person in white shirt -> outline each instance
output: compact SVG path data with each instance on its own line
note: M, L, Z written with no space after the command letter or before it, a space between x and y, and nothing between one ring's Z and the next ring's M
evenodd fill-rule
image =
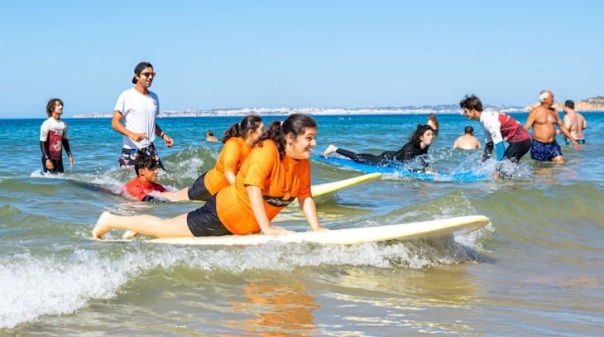
M174 143L173 139L164 132L156 122L156 117L159 113L159 102L158 97L155 93L148 90L152 83L156 75L150 62L139 62L134 70L134 75L132 82L136 86L121 93L114 108L114 113L111 124L112 128L123 135L123 146L121 155L118 161L120 167L128 166L133 167L138 153L144 153L153 157L158 163L158 167L164 169L163 165L155 147L154 142L156 136L162 138L168 147L172 147Z
M76 163L71 153L69 143L67 131L68 127L66 123L60 119L63 109L63 103L61 99L53 98L48 101L46 109L49 117L41 126L40 133L40 147L42 154L42 164L44 172L59 173L64 173L64 168L62 158L62 149L64 149L69 158L71 167Z

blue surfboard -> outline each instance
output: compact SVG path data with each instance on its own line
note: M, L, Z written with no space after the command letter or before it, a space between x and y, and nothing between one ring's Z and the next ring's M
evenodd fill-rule
M403 177L415 180L424 181L455 182L471 182L491 180L494 179L488 174L470 171L464 172L456 172L446 173L440 172L436 174L415 171L411 171L399 165L390 165L382 166L360 163L347 159L330 156L327 160L322 156L313 156L312 159L321 162L366 173L377 173L397 175Z

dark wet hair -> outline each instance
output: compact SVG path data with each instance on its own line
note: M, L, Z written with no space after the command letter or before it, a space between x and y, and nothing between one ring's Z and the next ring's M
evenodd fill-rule
M409 139L409 142L417 146L419 146L421 142L420 136L421 137L422 137L426 131L430 130L434 132L434 130L431 126L427 125L418 124L416 129L413 133Z
M61 99L57 98L51 98L48 102L46 108L46 112L47 110L48 117L51 117L53 112L54 112L55 104L57 101L60 102L61 105L64 106L63 102Z
M226 143L230 138L235 137L242 137L246 135L249 130L255 131L259 127L262 122L262 118L258 115L254 114L251 114L244 117L240 123L233 124L230 128L226 130L222 139L222 143Z
M142 169L148 169L152 170L158 168L158 162L151 156L145 153L141 152L139 152L135 160L135 166L134 164L135 171L137 176L139 176L139 170Z
M574 109L575 108L575 104L574 101L570 100L566 100L565 103L565 107L567 107L571 109Z
M473 134L474 130L472 126L466 126L464 130L465 133L468 134Z
M483 108L481 100L476 96L473 94L471 95L467 95L461 100L459 104L462 109L475 110L479 112L483 112Z
M317 122L311 117L304 114L296 113L288 116L288 117L284 122L276 121L272 122L257 142L258 146L262 147L262 142L265 140L270 139L274 141L279 151L281 160L285 155L286 140L285 136L290 133L297 136L304 134L306 128L317 128Z

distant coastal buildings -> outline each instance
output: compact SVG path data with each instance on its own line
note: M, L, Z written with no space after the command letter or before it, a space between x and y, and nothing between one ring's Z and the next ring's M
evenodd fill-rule
M583 100L575 101L575 110L582 112L590 112L597 111L599 112L604 111L604 96L598 96L596 97L590 98ZM564 103L565 99L564 100L558 101L554 103L554 108L559 111L562 111L564 107ZM526 111L530 111L541 103L537 102L532 104L525 107L524 110Z
M380 114L427 114L431 113L442 114L460 114L460 109L458 105L438 105L434 106L424 106L418 107L414 106L400 107L377 107L355 108L250 108L244 108L201 110L171 111L161 111L158 118L181 117L212 117L235 116L243 116L254 113L264 116L275 115L288 115L294 113L303 113L311 115L357 115ZM484 107L485 109L509 112L524 112L523 108L503 105L493 105ZM74 115L74 118L111 118L114 113L85 113Z
M427 114L431 113L442 114L459 114L460 110L457 104L450 105L391 107L340 108L243 108L200 110L172 111L161 111L158 118L183 117L212 117L235 116L243 116L254 113L264 116L277 115L288 115L294 113L303 113L313 115L357 115L380 114ZM598 111L604 111L604 96L598 96L593 98L577 101L575 103L575 109L581 112ZM501 111L509 113L520 112L528 112L538 105L538 102L524 107L519 107L503 105L485 105L485 110L490 110ZM111 118L114 113L84 113L74 115L74 118ZM555 102L554 107L560 111L563 109L563 102Z

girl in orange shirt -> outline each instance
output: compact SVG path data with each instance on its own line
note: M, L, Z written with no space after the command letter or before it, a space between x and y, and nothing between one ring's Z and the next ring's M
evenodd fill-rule
M168 192L162 193L162 197L164 197L171 201L192 200L199 200L206 201L213 195L223 188L235 183L235 179L245 158L249 155L252 147L260 137L264 130L264 125L260 116L251 114L247 116L239 123L233 124L225 133L222 140L224 145L220 153L217 161L215 167L204 173L190 186L175 192Z
M213 196L200 208L192 212L169 219L164 219L149 215L121 216L103 212L92 231L93 237L101 239L108 230L118 229L136 232L155 237L178 237L211 236L235 234L242 235L260 232L269 235L292 233L284 228L271 225L270 221L284 208L297 198L309 225L312 230L321 230L314 201L311 196L310 185L310 159L311 151L316 145L317 124L313 118L303 114L292 114L283 122L273 122L263 135L244 162L234 184L223 189Z

